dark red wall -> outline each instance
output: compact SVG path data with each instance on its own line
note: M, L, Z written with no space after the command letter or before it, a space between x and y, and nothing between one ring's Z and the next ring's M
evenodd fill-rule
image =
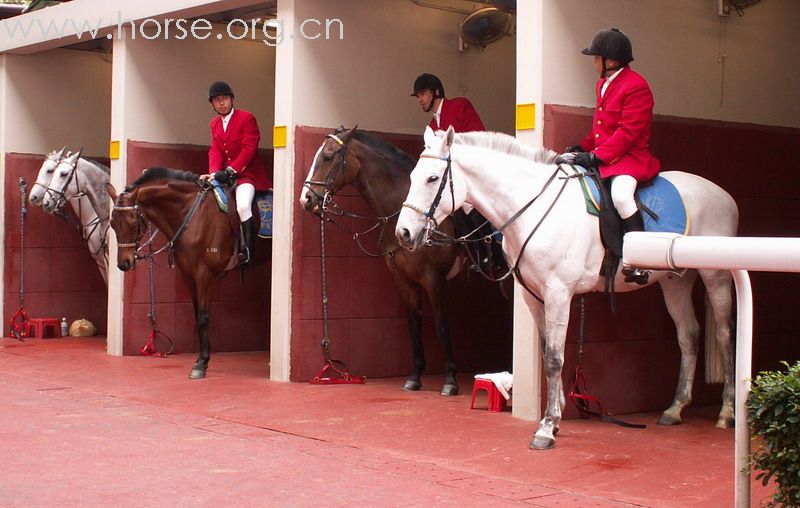
M352 240L352 232L367 230L374 222L340 218L342 229L329 225L326 230L327 284L329 303L329 335L332 345L332 357L348 363L353 374L375 377L404 376L412 371L412 353L404 306L383 259L367 257ZM450 323L457 365L461 372L487 372L512 369L512 303L503 298L497 287L473 273L464 273L451 282L449 287ZM317 217L305 211L296 200L294 207L292 301L291 380L304 381L316 376L323 362L320 344L322 330L320 222ZM330 129L299 127L295 131L295 197L299 196L314 155ZM428 373L444 372L444 354L434 332L432 311L425 301L423 330ZM345 187L335 199L343 208L365 216L375 217L353 187ZM422 150L422 136L373 133L415 156ZM375 247L375 235L363 239L366 248Z
M242 281L238 270L229 273L214 286L209 329L212 351L269 350L270 281L271 261L247 269ZM155 266L156 311L158 328L174 339L177 353L197 352L199 348L191 295L178 270L169 268L166 253L157 255ZM207 146L160 144L129 141L127 148L127 183L135 180L146 167L162 166L202 173L207 171ZM134 271L124 274L124 301L123 353L127 355L138 354L149 335L150 325L148 318L150 307L148 265L141 260ZM273 165L272 150L261 150L261 155L271 177ZM155 244L160 247L164 242L163 236L159 236ZM116 260L111 260L110 270L116 270Z
M24 177L27 183L26 200L27 211L24 227L24 305L29 317L66 317L69 322L82 318L88 319L97 326L99 334L105 334L107 325L106 310L107 305L105 284L88 250L81 242L80 234L75 227L59 217L47 214L40 208L27 204L27 199L44 159L44 155L8 153L6 157L5 188L5 248L4 279L5 288L3 335L10 333L6 324L19 307L20 269L20 204L19 178ZM107 165L108 160L96 159Z
M800 236L800 202L797 189L800 182L800 158L791 155L793 147L800 146L800 129L793 129L714 121L658 116L654 119L651 149L661 161L664 170L678 170L696 173L713 181L727 190L738 203L740 215L739 236ZM603 295L592 295L587 302L587 325L584 367L590 383L590 392L601 397L609 411L623 413L665 409L671 400L677 381L680 354L672 322L667 313L658 287L650 287L637 292L617 295L619 309L613 315ZM754 302L754 371L780 368L779 360L795 361L800 358L800 346L796 339L800 325L795 303L800 286L800 274L774 274L752 272L751 277ZM558 151L580 140L591 126L592 109L547 104L544 113L544 145ZM721 385L705 385L702 356L698 362L695 404L719 404ZM570 381L577 355L578 312L574 309L570 323L564 378ZM695 290L695 303L702 323L704 319L702 283ZM570 406L568 415L575 415Z

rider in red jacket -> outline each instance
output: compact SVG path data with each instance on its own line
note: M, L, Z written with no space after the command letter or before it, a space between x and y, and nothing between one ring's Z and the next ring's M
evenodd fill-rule
M634 199L637 183L651 181L660 172L660 162L648 151L654 103L652 92L646 80L630 68L629 64L633 59L631 41L621 30L614 28L598 32L587 49L582 50L583 55L594 55L594 65L600 76L596 86L597 104L590 131L580 144L567 148L567 152L577 152L573 163L586 167L597 167L602 178L611 178L611 196L615 207L622 219L626 232L644 230L643 219ZM624 270L627 282L647 284L649 272L638 270Z
M251 212L252 203L256 190L269 190L272 184L258 152L260 134L256 118L249 112L233 107L234 94L230 86L225 82L220 81L212 84L209 89L208 99L217 115L210 121L211 145L208 156L209 160L208 174L200 177L207 180L213 178L221 183L227 183L236 178L236 197L237 211L242 227L242 234L245 247L240 255L240 265L246 265L250 261L257 224Z
M445 98L444 90L441 80L433 74L423 73L415 81L412 96L416 97L423 111L434 113L429 125L434 131L446 129L452 125L456 133L460 133L486 130L478 114L469 99L462 97L458 97L450 99Z

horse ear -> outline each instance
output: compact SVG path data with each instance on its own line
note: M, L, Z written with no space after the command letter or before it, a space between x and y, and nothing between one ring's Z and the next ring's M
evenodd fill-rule
M113 202L116 202L117 198L117 193L114 187L111 183L107 183L107 191Z
M424 143L426 147L430 147L434 144L436 137L434 132L431 128L430 126L426 126L424 134Z
M445 147L449 150L453 144L455 135L454 127L453 129L452 125L450 126L449 126L447 131L445 135Z
M56 154L60 160L61 157L62 158L66 150L66 146L63 146Z

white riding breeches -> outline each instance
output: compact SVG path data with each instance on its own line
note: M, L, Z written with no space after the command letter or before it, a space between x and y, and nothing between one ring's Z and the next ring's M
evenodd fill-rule
M611 195L614 205L620 216L623 220L632 216L638 209L634 197L637 184L637 180L633 177L628 175L619 175L613 177L611 184Z
M252 216L252 212L251 208L255 193L255 189L253 185L249 183L238 184L236 191L236 196L237 212L241 223L249 220Z

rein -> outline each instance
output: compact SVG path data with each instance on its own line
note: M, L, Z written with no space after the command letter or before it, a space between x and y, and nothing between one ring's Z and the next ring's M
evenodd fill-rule
M555 170L546 181L540 191L506 221L497 231L501 233L519 218L531 206L540 198L561 172L564 176L558 177L564 181L555 197L523 243L514 265L507 273L498 278L491 277L480 271L484 278L493 282L502 282L513 274L524 288L543 305L543 299L533 291L526 283L519 267L521 259L528 244L559 200L569 181L573 176L568 174L562 169L561 165L557 165ZM467 237L474 233L477 229L464 236L457 238L451 237L438 230L438 224L434 218L434 214L441 200L445 186L449 180L451 196L454 202L452 174L452 160L448 154L446 158L423 154L419 158L432 158L444 160L447 164L435 197L428 211L405 201L402 206L412 209L426 218L426 245L433 245L434 241L431 237L435 234L442 238L438 243L443 244L464 244L477 241L492 241L490 235L477 239L470 240ZM469 249L465 249L470 257L470 261L476 264Z
M143 230L142 226L145 219L137 201L132 205L114 205L113 211L132 211L136 213L137 232L135 241L130 243L118 243L118 248L134 248L136 251L135 259L144 259L151 258L157 254L166 251L168 252L168 263L170 268L174 267L174 260L175 244L188 226L211 187L206 186L201 188L198 192L189 210L171 238L161 247L157 250L141 256L139 253L144 247L151 245L158 232L157 228L145 243L140 245L140 240L143 235Z

